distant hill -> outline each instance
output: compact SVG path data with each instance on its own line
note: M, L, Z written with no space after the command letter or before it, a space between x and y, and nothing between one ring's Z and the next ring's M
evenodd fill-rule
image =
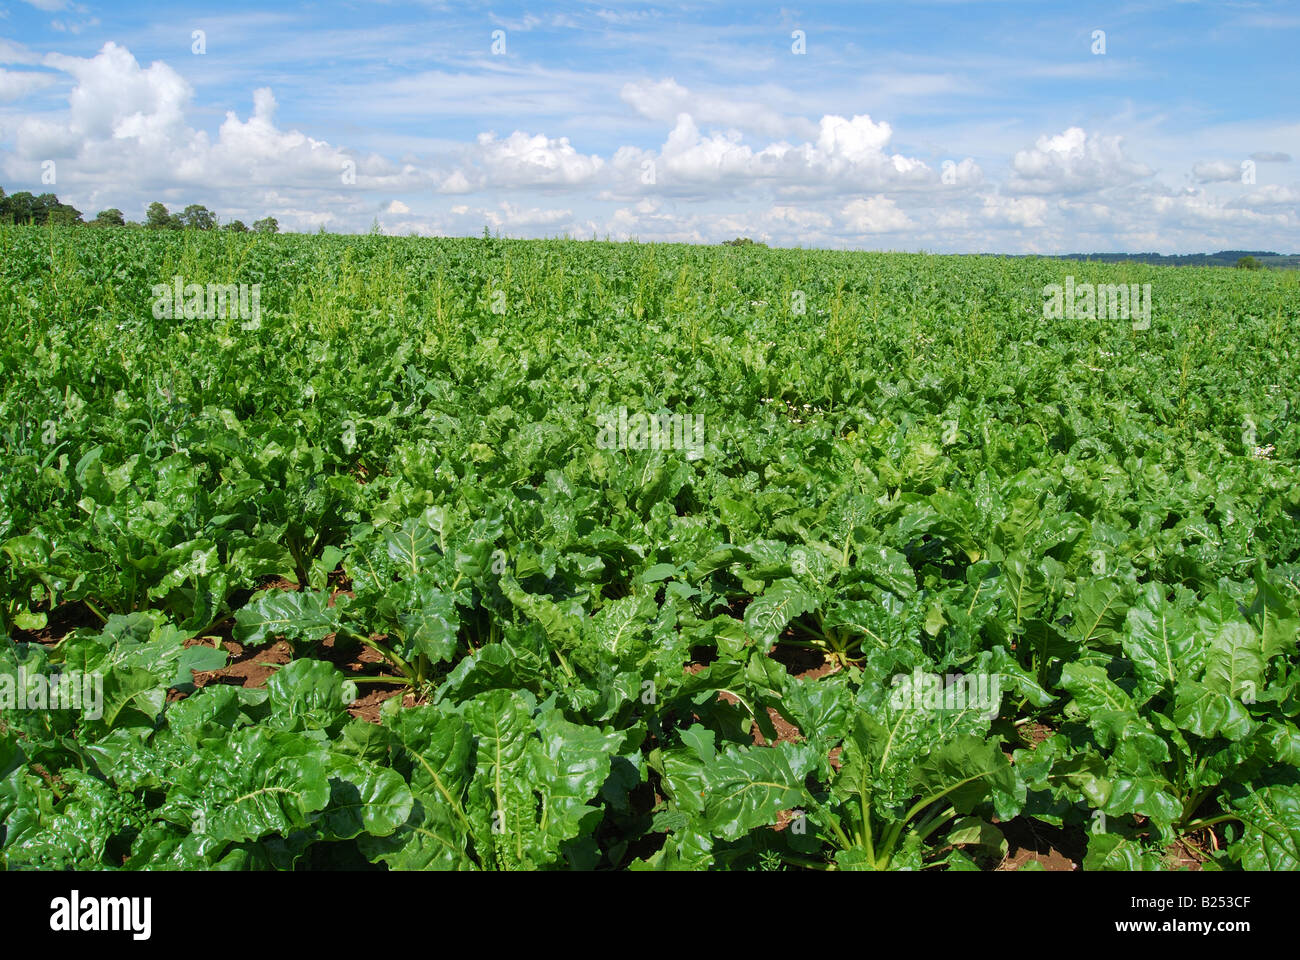
M1094 261L1110 263L1135 262L1166 266L1211 266L1234 267L1240 257L1252 256L1265 268L1300 269L1300 254L1286 255L1268 251L1226 250L1210 254L1166 255L1150 253L1075 253L1060 255L1044 255L1043 259Z

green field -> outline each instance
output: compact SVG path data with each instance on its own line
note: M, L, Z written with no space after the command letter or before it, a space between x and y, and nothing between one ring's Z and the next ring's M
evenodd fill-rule
M1083 869L1300 869L1300 423L1300 273L1039 260L583 242L396 238L0 227L0 627L0 867L35 868L745 869L1037 869L1041 860L1013 856L1027 834L1041 834ZM1151 285L1151 321L1044 319L1044 288L1072 282ZM225 316L211 316L206 284L227 287ZM159 305L178 278L191 314ZM240 283L254 315L230 316ZM55 705L76 678L83 697Z

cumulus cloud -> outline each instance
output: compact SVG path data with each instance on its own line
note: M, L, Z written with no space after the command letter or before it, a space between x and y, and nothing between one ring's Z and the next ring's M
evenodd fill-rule
M1048 207L1047 201L1039 197L1010 197L995 194L983 196L982 217L988 222L1010 226L1030 228L1043 226Z
M552 186L574 186L590 182L606 164L601 156L580 154L570 143L567 137L549 138L543 134L531 135L521 131L516 131L502 140L491 132L480 134L474 147L465 152L461 165L447 174L439 185L439 191L445 193L465 193L482 189Z
M97 141L137 141L147 148L157 148L184 132L183 116L193 92L189 84L171 67L160 61L142 69L128 50L109 41L92 59L48 53L42 63L70 75L77 81L69 97L69 110L62 116L29 118L19 125L16 136L18 152L25 156L51 155L53 150L66 150L66 142L88 145Z
M877 195L870 198L861 198L853 200L846 204L841 212L845 224L851 232L862 234L877 234L901 230L911 225L911 221L905 213L899 209L893 200L882 195Z
M783 245L861 247L877 236L895 247L1002 250L1138 249L1205 248L1208 244L1277 246L1300 229L1300 183L1203 189L1185 180L1181 189L1151 179L1151 170L1126 155L1120 139L1071 127L1013 155L1009 175L986 175L973 158L940 162L941 146L919 159L895 145L895 129L877 114L824 114L818 119L779 112L782 94L763 106L752 87L733 99L688 90L670 78L611 87L630 112L663 125L664 137L589 154L556 131L484 132L467 142L394 138L409 152L397 160L365 155L281 124L271 89L250 90L252 105L226 111L223 122L200 126L190 81L166 63L139 64L127 49L110 43L92 57L42 55L0 39L0 99L18 100L51 86L67 95L65 106L3 111L0 180L30 184L36 160L59 159L59 196L87 211L114 205L137 217L149 200L206 204L225 217L277 216L286 229L365 229L377 215L386 231L444 235L476 235L484 225L514 235L568 235L711 243L744 235ZM1195 179L1209 185L1240 179L1236 163L1208 161L1192 166ZM1287 153L1255 153L1256 163L1287 163ZM1282 134L1260 134L1254 142L1287 144ZM479 115L469 100L461 115Z
M503 201L494 206L474 206L467 204L454 204L447 211L424 217L400 217L410 211L385 211L390 214L398 213L398 219L388 217L383 225L386 233L414 233L437 236L476 234L484 225L507 235L523 235L575 233L572 210L520 205Z
M1200 183L1222 182L1239 180L1241 176L1241 166L1222 161L1207 161L1194 164L1192 170L1193 177Z
M961 162L945 161L941 166L941 181L946 184L955 185L972 185L982 183L984 179L983 171L973 159L965 158Z
M671 78L656 81L638 81L624 84L620 93L621 99L644 118L671 125L682 114L689 114L698 123L752 131L765 136L780 137L792 132L809 137L815 132L815 127L804 118L784 116L763 101L741 100L704 94L694 94Z
M109 41L93 58L48 54L40 62L74 79L65 110L26 115L14 126L12 154L4 158L4 173L19 180L35 159L71 159L76 162L60 167L60 180L94 201L104 192L114 193L113 204L122 206L121 193L166 190L181 185L200 186L208 195L225 191L239 196L230 206L246 207L249 187L261 187L260 204L266 204L279 195L281 205L274 214L287 217L286 226L329 223L329 216L300 214L302 203L272 191L296 189L315 193L317 203L344 183L343 172L351 169L354 183L418 186L430 179L410 166L399 168L378 157L354 158L339 147L275 125L276 100L269 88L253 92L253 112L245 121L229 110L215 137L186 123L194 89L175 69L160 60L143 68L127 49Z
M1039 137L1033 149L1018 151L1013 158L1010 190L1021 193L1078 193L1129 184L1153 175L1151 169L1127 157L1122 150L1122 137L1088 134L1080 127L1071 127L1059 135Z
M770 185L782 196L811 196L847 189L918 186L938 183L938 175L922 161L887 150L893 131L887 122L874 122L869 115L857 115L850 119L832 114L821 117L816 140L795 145L780 140L755 151L736 130L703 134L691 114L680 113L656 161L658 185L670 188L692 185L723 184L737 189L761 182ZM616 158L616 168L631 169L634 164L644 164L646 154L629 151ZM975 176L975 161L964 161L967 175Z
M796 232L814 229L824 230L832 227L832 218L827 214L817 210L784 205L776 205L765 211L763 219L768 226L780 226L791 228Z
M764 164L773 173L780 153L770 148L756 156L753 150L745 144L739 131L731 131L703 136L690 114L682 113L678 117L661 151L663 169L675 178L691 182L714 182L726 178L746 178L762 175Z
M239 216L267 208L290 228L332 222L334 215L303 209L327 201L331 207L343 207L351 201L330 195L345 185L418 187L430 183L429 174L408 166L399 168L378 156L356 157L327 142L275 125L276 100L268 87L253 92L251 116L244 120L230 110L214 137L186 122L195 92L187 81L161 60L143 67L125 47L107 42L94 57L76 57L50 53L39 61L74 80L65 110L26 114L12 127L13 150L0 163L6 178L21 181L32 160L69 159L75 162L60 166L60 184L84 206L106 202L124 209L131 207L122 194L135 194L142 205L160 194L221 207ZM313 195L309 202L277 190ZM215 200L225 190L226 203Z
M49 74L31 71L14 71L0 68L0 102L16 100L26 96L55 82L55 77Z
M1231 208L1265 209L1274 208L1300 208L1300 189L1287 187L1277 184L1266 184L1255 188L1242 197L1232 200L1225 205Z

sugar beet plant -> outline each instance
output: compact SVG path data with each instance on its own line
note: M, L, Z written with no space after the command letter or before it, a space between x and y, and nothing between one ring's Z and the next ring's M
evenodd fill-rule
M1300 296L1296 273L658 245L0 228L0 632L0 862L5 868L994 870L1024 833L1046 831L1086 869L1300 869L1300 482L1295 397ZM1043 291L1069 274L1092 284L1152 284L1152 322L1045 320ZM154 311L155 285L260 285L257 317L210 309Z

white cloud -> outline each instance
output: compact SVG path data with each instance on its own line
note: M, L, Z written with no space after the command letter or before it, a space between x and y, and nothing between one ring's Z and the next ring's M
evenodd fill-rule
M752 149L743 143L740 132L733 130L723 134L702 135L691 116L683 112L679 116L662 149L663 169L673 176L689 182L716 181L726 178L749 178L759 173L757 167L775 155L766 153L757 161Z
M1278 184L1266 184L1257 187L1239 199L1232 201L1228 206L1261 209L1273 207L1300 207L1300 188L1293 187L1289 188Z
M910 226L912 222L904 212L898 208L893 200L882 195L877 195L870 198L861 198L850 201L841 212L845 223L851 232L862 234L874 234L891 232L903 229Z
M969 224L969 216L965 211L959 210L947 209L940 212L935 222L936 227L941 230L963 229Z
M1221 182L1239 180L1241 176L1241 170L1239 166L1221 161L1207 161L1194 164L1192 171L1194 177L1199 183Z
M1163 218L1163 225L1166 229L1178 225L1201 230L1208 224L1236 224L1260 227L1267 225L1296 227L1300 223L1294 210L1265 213L1219 200L1199 191L1189 191L1176 196L1158 196L1151 198L1150 205L1155 214ZM1264 191L1259 191L1257 195L1268 196Z
M829 215L814 209L800 208L792 206L776 205L766 211L763 218L768 225L792 228L797 232L812 229L830 229L833 220Z
M1088 134L1080 127L1071 127L1059 135L1039 137L1033 150L1019 150L1013 158L1010 190L1023 193L1068 193L1089 191L1124 185L1152 176L1151 169L1125 156L1121 137Z
M984 182L984 173L977 163L971 158L966 158L958 163L946 162L942 165L943 171L941 175L941 180L945 179L953 185L974 185ZM952 163L950 168L947 163Z
M1018 227L1042 227L1048 208L1047 201L1039 197L1008 197L994 194L983 196L982 217L992 223Z
M59 158L59 196L89 212L112 205L138 217L149 200L160 199L176 210L193 201L246 222L271 213L288 229L366 229L377 213L387 231L474 236L486 225L514 235L578 235L713 243L743 235L777 244L851 247L885 243L913 248L1058 252L1113 248L1178 250L1241 246L1285 248L1300 227L1300 184L1236 185L1241 169L1230 162L1202 162L1191 167L1208 192L1182 176L1200 143L1142 142L1186 189L1159 183L1145 165L1127 156L1121 139L1072 127L1018 151L1027 139L1005 126L920 125L899 131L883 118L878 91L864 89L851 100L799 100L777 86L739 84L732 90L689 89L672 79L624 83L625 77L476 61L455 75L420 74L393 99L383 82L347 92L382 119L416 109L462 123L462 139L390 131L373 140L394 159L352 149L277 123L277 100L269 88L251 91L251 102L209 124L209 110L228 106L192 88L210 75L188 59L142 65L124 48L110 43L93 57L42 55L0 39L0 73L0 100L17 100L45 86L68 93L63 108L8 108L0 113L0 182L30 184L39 159ZM1300 127L1282 126L1211 138L1210 142L1264 144L1296 152ZM625 139L632 112L664 127L662 141ZM1254 153L1262 181L1278 179L1290 154ZM1011 160L1009 174L959 156L978 140L984 153ZM323 112L342 110L326 83ZM596 85L605 106L587 113ZM486 131L500 118L508 136ZM866 102L874 114L852 112Z
M31 71L14 71L0 68L0 101L8 101L20 99L32 92L50 85L55 82L56 78L49 74Z
M606 164L599 155L583 155L572 146L567 137L552 139L542 134L530 135L521 131L516 131L502 140L492 133L479 134L475 145L466 152L462 165L442 178L438 191L445 193L464 193L474 190L547 186L575 186L591 181Z
M50 27L57 32L67 32L75 35L80 33L88 27L98 26L101 21L97 18L91 18L83 21L76 21L54 20L50 22Z
M574 226L572 210L517 205L504 201L492 207L475 207L465 204L452 205L446 212L427 217L387 220L384 224L384 231L391 234L410 233L435 236L476 234L483 226L510 235L523 235L571 233L583 232ZM401 217L411 212L403 204L395 203L384 213Z
M7 39L0 36L0 63L37 64L42 60L40 55L30 50L23 45Z
M129 209L123 193L134 193L141 203L177 192L178 185L190 186L180 194L186 201L218 206L212 194L228 192L226 209L280 205L275 215L300 218L293 226L330 222L334 214L302 213L303 200L273 193L276 189L314 192L316 203L339 204L329 193L341 187L345 160L355 164L359 185L398 184L410 187L428 183L430 178L411 167L396 168L379 157L353 158L339 148L275 124L276 101L269 88L254 91L252 115L244 122L230 110L213 140L206 131L191 128L185 120L194 94L189 82L161 60L142 68L127 49L110 42L90 59L49 53L40 62L75 79L65 110L26 115L15 125L13 152L2 156L7 177L22 180L33 159L70 158L76 162L60 166L60 180L91 205L110 192L113 205ZM249 187L262 187L257 197L249 197ZM194 195L196 185L205 195Z
M755 100L739 100L707 94L694 94L671 78L655 82L643 81L624 83L620 95L622 100L631 106L643 117L666 124L673 124L681 114L689 114L695 122L751 131L768 137L782 137L792 132L807 136L813 135L816 127L804 118L784 116L764 102ZM782 91L770 90L773 96L788 96Z
M490 224L507 228L520 227L553 226L564 222L572 217L572 211L568 209L552 209L533 207L519 207L503 200L496 210L485 211L484 215Z
M167 64L158 60L143 70L128 50L109 41L95 57L89 59L55 54L45 55L43 63L73 76L77 82L69 97L69 110L65 121L49 120L42 117L19 126L17 137L19 153L35 156L53 126L84 143L89 141L137 139L147 147L158 147L169 137L183 132L183 116L193 92L189 84Z
M781 140L755 151L736 129L703 135L691 115L682 113L662 148L658 165L659 184L670 188L687 185L723 184L737 189L757 181L772 184L780 194L809 196L844 189L937 184L937 175L922 161L887 151L892 132L888 123L877 123L865 114L850 119L828 114L819 121L817 141L796 145ZM634 162L644 159L644 155L629 151L616 160L616 166L630 171Z

